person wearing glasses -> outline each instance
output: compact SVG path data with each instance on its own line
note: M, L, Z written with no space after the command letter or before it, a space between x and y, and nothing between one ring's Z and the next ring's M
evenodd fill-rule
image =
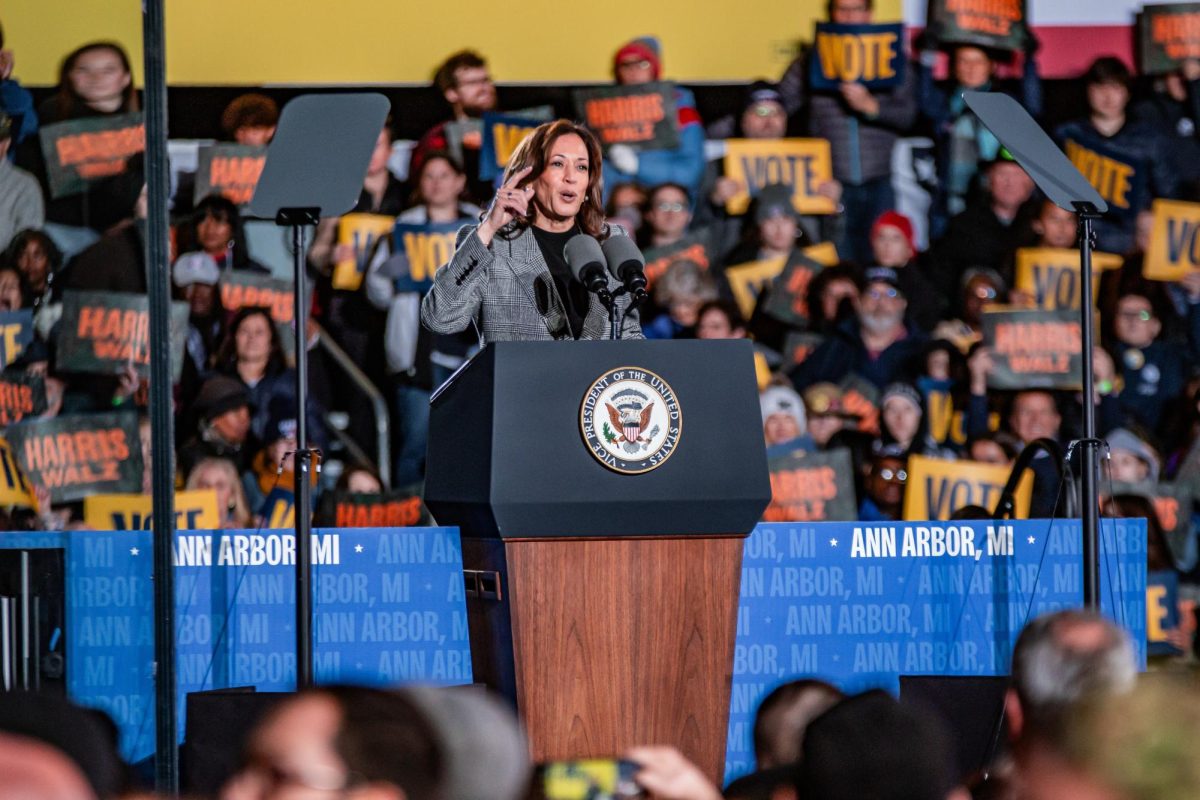
M908 477L906 468L907 459L902 450L896 444L882 448L872 457L864 485L864 497L859 505L858 520L864 522L879 522L894 521L901 518L904 493Z
M843 321L826 340L791 373L793 384L801 392L810 385L823 381L838 383L847 375L855 374L882 390L894 381L915 379L927 338L923 332L905 322L908 301L904 294L896 270L884 267L875 267L866 271L864 286L854 317Z
M692 211L691 198L686 187L678 183L668 182L653 187L649 190L643 213L645 225L641 228L639 245L644 248L654 248L670 246L684 238L692 219Z
M1169 301L1161 283L1139 280L1124 289L1105 318L1111 320L1113 337L1110 349L1119 378L1111 390L1117 394L1123 423L1135 423L1162 436L1173 415L1168 412L1186 390L1192 365L1200 361L1200 271L1188 275L1181 283L1187 294L1187 338L1183 341L1175 341L1163 336L1163 316L1169 312Z

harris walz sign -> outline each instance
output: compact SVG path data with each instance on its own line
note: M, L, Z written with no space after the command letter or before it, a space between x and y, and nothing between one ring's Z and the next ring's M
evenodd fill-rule
M133 365L140 376L148 377L150 352L149 321L149 299L146 295L118 292L67 291L63 298L63 314L57 341L56 364L61 371L114 375L120 373L129 365ZM172 303L170 325L173 380L178 381L182 368L182 356L188 321L188 306L184 303Z
M1146 74L1160 74L1174 71L1183 60L1200 58L1200 2L1144 5L1137 17L1138 45L1141 71Z
M929 10L930 27L939 41L948 43L969 44L998 50L1017 51L1024 47L1030 36L1027 25L1027 0L931 0Z
M98 493L135 493L141 490L143 465L136 413L109 412L104 414L68 415L44 420L28 421L7 427L6 437L22 471L33 485L48 488L52 503L71 502Z
M654 82L635 86L598 87L578 90L573 94L577 111L590 130L595 132L605 150L616 144L632 145L644 149L673 149L679 145L678 125L674 85L668 82Z
M52 124L41 128L39 134L52 199L84 192L93 183L125 172L131 157L145 151L145 133L143 116L139 113L111 116L91 117Z

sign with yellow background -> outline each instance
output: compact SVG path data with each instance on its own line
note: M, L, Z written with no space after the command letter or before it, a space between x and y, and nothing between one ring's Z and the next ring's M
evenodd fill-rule
M105 494L88 496L84 500L84 522L88 527L98 530L146 530L152 527L152 496L145 494ZM217 530L221 528L221 516L218 511L217 497L215 489L200 489L177 492L174 500L175 528L179 530Z
M1080 255L1078 250L1067 248L1021 248L1016 251L1016 275L1014 289L1026 293L1033 301L1033 307L1047 310L1080 308L1082 291ZM1100 273L1104 270L1120 268L1124 260L1119 256L1106 253L1093 253L1093 305L1099 291Z
M37 508L37 503L32 486L20 468L11 447L5 439L0 439L0 507L7 507L14 506L28 508Z
M334 289L355 291L359 289L378 240L388 234L395 224L395 218L390 216L365 213L351 213L341 217L338 223L338 244L352 246L354 253L353 257L337 262L332 275L332 285Z
M781 274L786 262L785 256L772 259L745 263L727 268L725 273L733 295L744 318L748 320L752 315L760 294L767 287Z
M1190 272L1200 268L1200 203L1194 203L1164 200L1155 200L1152 205L1153 223L1150 243L1143 264L1143 276L1148 279L1162 281L1178 281Z
M908 520L948 520L954 512L968 505L976 505L992 511L1008 479L1010 471L1008 467L979 462L960 460L955 461L914 455L909 457L907 465L908 476L903 503L903 519ZM1032 473L1027 470L1019 482L1015 495L1016 518L1028 518L1033 479Z
M832 199L818 193L819 186L832 179L832 164L829 141L822 139L792 139L770 140L729 139L727 143L724 161L724 175L741 184L742 190L727 201L726 209L729 214L745 214L752 200L766 185L781 184L792 186L793 191L792 201L795 208L800 214L833 214L837 207Z

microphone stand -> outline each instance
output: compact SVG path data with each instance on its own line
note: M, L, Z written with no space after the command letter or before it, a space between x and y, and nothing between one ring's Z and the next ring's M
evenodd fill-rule
M597 291L598 297L609 313L610 331L610 341L617 341L621 339L620 330L624 317L619 317L616 298L628 294L632 297L629 310L637 308L648 296L645 292L630 291L625 285L610 292L606 287Z

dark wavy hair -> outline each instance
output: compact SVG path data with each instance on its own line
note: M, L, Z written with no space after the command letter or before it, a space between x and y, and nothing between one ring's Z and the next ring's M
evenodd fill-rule
M554 143L563 136L573 134L580 137L588 153L589 165L588 181L583 203L576 218L581 229L593 237L606 238L608 233L602 199L602 156L599 142L590 130L569 120L560 119L541 124L519 144L512 154L503 176L503 183L507 183L512 175L527 167L531 167L530 173L518 184L519 188L526 187L538 178L545 169L550 159ZM533 223L532 205L529 216L516 222L517 229L524 229Z
M116 42L106 41L99 41L85 44L68 54L60 65L58 89L56 97L56 104L60 119L68 119L72 117L83 102L71 86L70 75L80 57L89 53L100 50L107 50L115 54L121 62L125 71L131 75L131 80L123 92L123 99L120 112L134 112L139 110L138 96L132 78L132 67L130 59L122 46Z
M218 370L227 374L236 376L238 358L236 337L241 325L250 317L260 315L266 319L270 333L270 353L266 370L267 375L275 374L288 368L278 330L267 308L259 306L248 306L240 309L234 314L226 328L224 337L216 354L214 362Z

